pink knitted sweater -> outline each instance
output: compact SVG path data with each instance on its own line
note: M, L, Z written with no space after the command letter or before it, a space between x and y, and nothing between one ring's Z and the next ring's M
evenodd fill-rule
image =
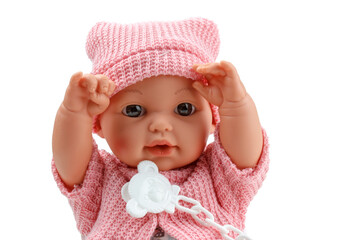
M222 238L216 229L198 224L189 214L176 210L174 214L164 212L157 214L148 213L145 217L139 219L131 217L125 210L126 203L121 196L121 188L138 171L120 162L115 156L102 150L98 151L95 142L92 156L83 184L77 186L70 192L66 187L59 176L53 160L52 169L56 181L61 191L68 199L73 210L79 231L89 240L94 239L124 239L128 240L149 239L158 225L167 233L178 240L209 240ZM180 186L181 190L179 194L198 200L201 204L215 216L215 221L222 225L230 224L242 230L244 229L245 214L249 204L261 185L268 169L269 160L268 155L268 140L264 132L264 145L257 167L240 170L233 164L223 149L219 140L218 130L214 133L215 141L209 145L197 161L185 167L160 173L167 177L171 183Z

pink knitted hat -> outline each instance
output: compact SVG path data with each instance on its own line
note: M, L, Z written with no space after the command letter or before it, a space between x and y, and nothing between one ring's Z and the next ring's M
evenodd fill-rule
M134 84L146 78L162 75L173 75L180 76L196 80L204 80L203 77L192 70L193 64L198 64L214 62L218 54L220 41L217 26L211 21L201 18L194 18L181 21L163 22L150 22L130 24L122 24L101 22L96 24L91 30L87 38L86 49L88 55L93 64L92 74L103 74L107 76L115 83L116 87L113 95L130 85ZM216 107L212 105L212 109L215 122L219 121L218 113Z

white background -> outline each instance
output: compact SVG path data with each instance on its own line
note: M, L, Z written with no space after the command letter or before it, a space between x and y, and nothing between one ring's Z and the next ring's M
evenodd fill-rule
M360 8L357 1L308 0L296 1L275 0L271 1L185 1L120 1L1 1L0 6L0 101L1 107L0 182L1 186L0 207L0 239L80 239L70 207L57 188L50 171L52 126L57 109L62 99L70 76L77 71L89 72L92 66L85 53L85 38L90 29L97 21L111 21L127 23L150 20L176 20L196 16L206 17L215 21L220 30L222 44L218 60L228 60L235 64L248 91L256 102L261 120L270 137L271 151L271 167L265 182L248 209L247 220L247 232L254 240L339 239L360 239L359 227L360 223L359 125L360 37Z

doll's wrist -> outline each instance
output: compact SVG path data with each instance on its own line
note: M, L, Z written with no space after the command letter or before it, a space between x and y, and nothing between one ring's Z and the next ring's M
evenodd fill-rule
M220 118L223 117L240 117L245 115L251 112L255 109L255 105L251 97L247 94L245 97L238 101L226 101L220 106L218 111L219 111Z
M62 103L58 111L58 115L59 114L63 117L72 119L85 122L83 123L85 124L89 123L92 127L93 121L93 117L88 114L86 110L78 111L74 111L70 108L69 108L63 103Z

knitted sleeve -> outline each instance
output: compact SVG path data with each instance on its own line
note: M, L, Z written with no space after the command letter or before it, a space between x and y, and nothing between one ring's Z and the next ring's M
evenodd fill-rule
M262 152L256 167L239 170L226 153L224 149L221 145L218 128L213 135L215 140L213 144L208 150L209 158L211 159L209 163L216 193L219 201L223 208L229 212L241 212L244 216L250 202L261 186L269 167L268 147L269 147L267 135L263 129L263 138L264 140Z
M73 190L69 190L64 183L61 178L57 170L53 159L52 162L52 172L54 176L56 182L62 194L67 197L71 206L73 210L78 229L84 236L90 231L94 224L97 218L100 207L103 181L104 165L96 144L93 140L93 150L90 162L89 162L85 177L83 183L79 185L75 185Z

